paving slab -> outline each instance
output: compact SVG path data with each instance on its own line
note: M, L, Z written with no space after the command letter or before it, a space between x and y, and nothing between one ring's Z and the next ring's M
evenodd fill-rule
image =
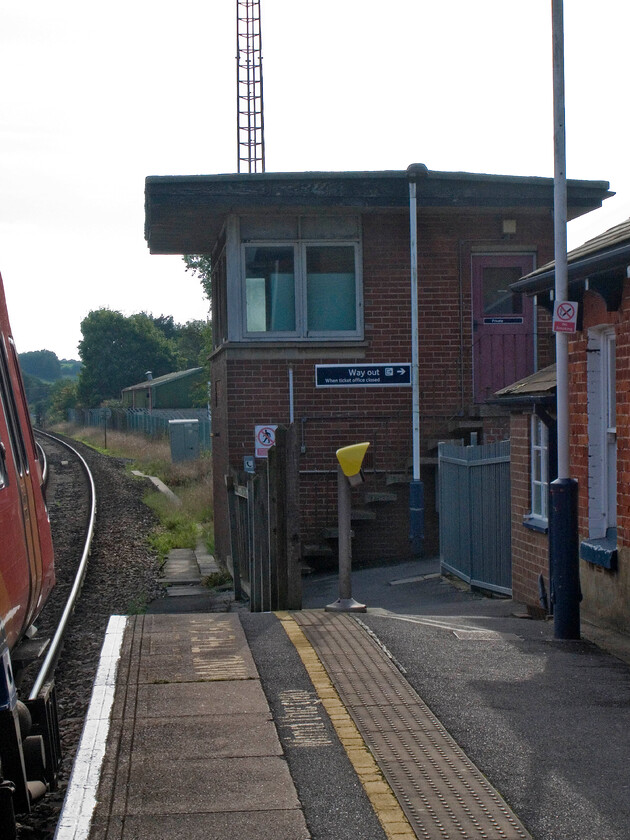
M173 816L131 815L124 820L104 822L96 826L91 840L221 840L242 838L248 840L309 840L309 836L302 813L294 810L276 812L214 813L190 814Z
M258 680L248 680L238 681L226 680L203 683L171 683L140 685L137 689L137 714L139 718L147 718L195 715L214 715L226 709L237 716L250 715L270 714L265 695Z
M179 837L189 840L229 840L240 836L253 840L308 840L309 835L300 803L238 615L208 615L188 616L147 615L128 619L122 643L116 692L108 733L106 756L100 770L100 782L88 840L172 840ZM67 834L75 840L80 836L75 833ZM74 831L66 819L67 831Z
M249 757L275 755L283 755L271 715L251 715L221 714L187 716L174 722L174 716L138 720L135 727L134 754L148 761L159 759L173 761L176 766L181 759L210 759L224 757Z

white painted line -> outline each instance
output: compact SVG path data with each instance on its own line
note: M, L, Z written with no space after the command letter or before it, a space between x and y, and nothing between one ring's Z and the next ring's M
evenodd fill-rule
M441 575L438 571L437 573L433 573L421 575L400 579L396 579L389 581L389 585L393 586L406 584L424 581L441 577Z
M461 622L449 621L423 616L408 616L397 614L381 608L371 608L368 613L398 620L443 629L453 633L456 637L462 640L494 640L510 638L518 638L515 634L496 631L486 628L482 628Z
M111 616L107 627L87 715L54 840L87 840L96 803L96 797L110 724L110 718L113 704L118 666L120 659L123 638L128 620L127 616Z

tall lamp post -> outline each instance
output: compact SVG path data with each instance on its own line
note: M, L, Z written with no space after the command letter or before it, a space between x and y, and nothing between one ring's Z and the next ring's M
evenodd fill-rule
M558 639L580 639L580 612L579 557L577 511L577 482L569 477L569 404L568 381L568 334L556 331L557 399L557 437L558 477L550 486L549 546L554 610L554 636ZM566 151L564 79L563 0L552 0L553 83L554 115L554 239L555 261L555 302L566 301L568 297Z

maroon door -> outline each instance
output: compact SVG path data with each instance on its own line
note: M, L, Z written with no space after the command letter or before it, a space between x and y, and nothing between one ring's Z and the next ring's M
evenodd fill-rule
M473 254L472 259L473 358L473 386L475 402L485 402L498 390L534 372L534 331L532 298L510 292L510 285L534 269L534 256L530 254Z

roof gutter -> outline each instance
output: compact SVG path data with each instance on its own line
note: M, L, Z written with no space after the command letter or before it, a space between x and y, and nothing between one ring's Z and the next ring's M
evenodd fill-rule
M630 266L630 242L604 253L596 254L579 259L568 264L568 278L571 283L593 274L617 267L625 262ZM528 276L509 286L513 291L533 294L554 288L555 278L555 263L545 271Z

